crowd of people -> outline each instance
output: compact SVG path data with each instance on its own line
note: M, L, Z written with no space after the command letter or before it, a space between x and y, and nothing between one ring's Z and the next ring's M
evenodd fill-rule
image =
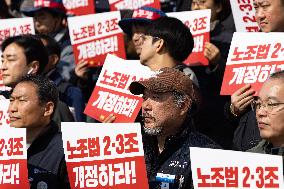
M135 95L143 94L142 108L135 122L141 122L146 168L150 188L158 188L162 184L155 179L158 173L168 174L183 177L170 186L174 188L193 188L190 159L190 147L196 147L226 149L284 156L284 71L273 73L263 85L257 96L251 85L247 85L237 90L230 96L221 96L220 92L228 54L233 34L235 30L229 0L198 0L186 1L178 0L176 1L162 1L162 10L149 7L143 7L139 9L152 13L153 17L139 17L131 10L121 11L122 18L118 23L125 35L127 59L136 59L156 73L153 77L145 80L132 82L129 88L130 92ZM0 67L4 85L11 87L11 91L0 91L1 95L10 100L9 112L10 116L10 123L12 127L27 129L27 149L29 179L31 188L35 188L42 179L47 183L48 188L70 188L61 137L60 126L61 122L97 122L112 123L116 117L112 114L101 120L96 120L88 116L84 115L83 111L90 97L100 73L102 67L88 67L88 62L80 60L76 65L68 31L67 14L60 0L45 0L52 2L50 6L43 4L35 8L32 0L15 1L11 0L1 0L0 5L0 19L29 16L34 18L36 35L23 35L10 37L4 40L1 46L2 56L2 63ZM210 41L205 44L204 56L208 59L209 66L188 66L183 63L192 52L194 45L193 37L189 29L178 19L167 16L165 12L194 10L211 9L210 34ZM254 0L255 16L261 32L284 32L284 0ZM96 13L109 11L108 1L96 1ZM174 161L178 161L182 166L173 167L169 166Z

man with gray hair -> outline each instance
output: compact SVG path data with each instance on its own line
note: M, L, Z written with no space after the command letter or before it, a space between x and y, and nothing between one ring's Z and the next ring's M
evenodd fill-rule
M190 160L190 154L189 147L196 147L219 148L212 140L201 134L192 131L191 122L191 113L192 103L195 97L194 87L190 78L182 72L173 68L162 68L155 76L143 81L137 81L130 84L130 92L136 95L143 94L142 112L143 116L143 129L146 135L150 135L152 140L147 139L143 141L147 171L149 179L150 188L155 188L162 184L165 184L169 186L168 188L193 188L191 175ZM171 179L162 179L164 174L171 175ZM174 164L178 166L171 166Z

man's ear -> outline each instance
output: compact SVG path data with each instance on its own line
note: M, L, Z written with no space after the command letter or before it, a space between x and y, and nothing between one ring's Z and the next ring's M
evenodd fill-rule
M181 111L181 115L185 115L188 114L188 113L190 110L192 106L193 102L193 101L190 97L186 96L185 100L181 107L180 106Z
M54 111L55 111L55 107L53 102L47 102L44 108L44 116L51 116Z
M68 25L67 18L63 17L65 18L62 18L61 23L63 27L67 27Z
M53 68L59 61L59 59L58 55L54 54L50 55L49 56L49 60Z
M223 9L223 7L222 3L219 3L217 6L216 12L219 14Z
M154 44L156 47L156 52L158 53L163 51L164 49L165 43L164 39L161 39L157 40Z
M38 61L33 61L28 65L29 67L29 71L27 72L31 72L27 74L37 74L39 70L39 66L40 66Z

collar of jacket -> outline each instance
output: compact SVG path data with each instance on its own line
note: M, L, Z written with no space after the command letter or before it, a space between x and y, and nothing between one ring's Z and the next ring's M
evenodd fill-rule
M190 132L190 128L189 124L185 124L185 122L181 127L179 131L174 135L168 136L166 139L165 144L165 148L167 148L167 145L171 144L169 143L174 143L174 145L178 145L179 146L184 143Z
M210 23L210 37L214 37L222 34L225 33L229 32L230 31L226 31L223 24L221 23L223 22L217 21L213 23Z
M156 159L153 164L156 166L153 167L152 174L155 173L154 176L156 173L156 172L164 162L170 158L174 153L175 152L182 147L183 144L187 142L187 139L191 131L189 122L188 121L190 120L186 120L183 124L180 129L175 135L169 136L166 138L164 148L162 152L160 154L158 148L158 144L156 143L155 147L152 146L153 153L154 153L156 157L153 159Z
M48 78L54 82L56 86L60 86L59 85L63 80L63 78L60 74L56 69L57 68L53 68L53 69L49 71L46 75Z
M49 34L49 36L53 37L57 42L59 42L65 38L65 37L68 33L68 32L67 28L62 28L57 31Z
M210 22L210 32L214 31L214 30L219 27L221 26L217 26L221 24L222 23L218 20L214 20L216 21Z
M43 130L39 136L33 141L31 145L28 149L27 154L27 159L29 159L31 155L39 152L46 148L46 147L52 139L55 134L59 132L59 129L55 122L51 121Z
M273 147L273 146L270 142L263 140L262 143L263 143L262 147L266 154L279 155L284 156L284 147Z
M190 118L187 118L182 125L179 130L175 135L171 135L166 138L164 146L164 150L162 151L161 155L163 154L167 154L168 152L171 154L178 149L186 142L190 132L191 132L191 126Z

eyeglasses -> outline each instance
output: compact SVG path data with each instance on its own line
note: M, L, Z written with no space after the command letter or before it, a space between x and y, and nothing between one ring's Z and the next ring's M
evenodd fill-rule
M268 112L273 112L282 110L283 109L278 109L280 106L284 104L284 103L277 103L267 102L253 101L251 104L252 109L256 112L257 111L258 111L262 108L263 108L267 111L266 112L270 113Z
M195 5L201 6L199 5L204 5L206 2L206 0L193 0L192 3L193 7Z
M148 37L152 37L153 38L153 42L157 41L157 40L161 39L161 38L153 36L146 35L144 34L140 34L138 37L139 42L140 40L140 45L143 45L147 38Z

